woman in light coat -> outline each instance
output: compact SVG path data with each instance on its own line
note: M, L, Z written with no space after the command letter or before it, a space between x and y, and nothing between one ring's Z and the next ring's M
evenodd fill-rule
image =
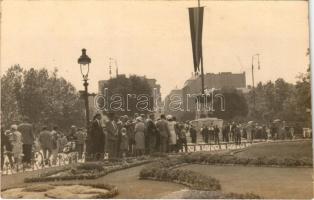
M176 129L175 131L176 127L176 122L174 121L173 120L172 116L168 116L167 119L168 117L168 122L169 130L170 134L169 141L170 152L176 151L177 140Z
M139 156L143 154L145 149L145 137L144 133L145 129L145 125L144 125L142 117L137 117L136 119L135 130L134 128L135 136L135 150L136 156Z

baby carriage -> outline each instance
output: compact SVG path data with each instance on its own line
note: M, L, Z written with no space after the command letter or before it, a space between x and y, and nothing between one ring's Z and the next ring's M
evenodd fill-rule
M73 163L77 163L78 161L78 152L76 150L76 145L75 141L71 141L67 142L63 149L61 153L58 154L58 159L57 163L60 165L70 164Z

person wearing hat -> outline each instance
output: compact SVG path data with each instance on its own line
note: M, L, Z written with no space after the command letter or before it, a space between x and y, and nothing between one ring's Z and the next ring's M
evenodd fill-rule
M48 165L52 150L52 136L50 131L49 131L47 126L44 126L42 129L42 130L39 135L39 141L41 148L43 152L43 155L45 162L46 165L47 163Z
M12 146L12 151L14 160L17 167L17 171L18 171L18 167L21 162L21 159L23 155L23 151L22 146L23 145L22 140L22 135L18 130L18 126L14 124L15 125L11 125L10 133L9 138L10 141Z
M126 154L128 151L128 139L127 130L124 126L122 129L121 127L121 136L120 149L121 157L124 158L125 158Z
M83 149L84 151L85 135L85 131L84 133L83 128L78 128L78 131L76 133L76 148L78 152L78 158L81 159L82 159Z
M169 141L168 139L169 145L169 149L170 147L169 151L172 152L176 151L177 140L177 136L175 128L176 124L176 122L174 121L172 116L170 115L168 115L168 119L169 135Z
M4 152L8 151L11 152L12 150L12 146L9 139L9 134L7 134L11 131L7 130L5 132L5 129L2 123L1 126L1 163L0 161L1 165L1 170L3 169L4 157ZM9 161L12 167L13 162L12 157L12 155L8 154L7 154Z
M240 145L241 143L241 136L242 126L239 124L238 124L235 130L235 143L236 145Z
M56 165L58 152L58 142L59 134L58 127L56 126L54 126L52 131L51 132L51 139L52 147L51 151L52 159L52 165Z
M190 128L189 129L191 140L191 142L195 144L197 141L197 132L193 125L191 124Z
M155 118L154 114L150 114L148 120L147 119L146 130L148 142L148 147L150 155L151 154L155 152L157 136L157 128L154 121L155 119Z
M247 128L246 126L246 131L247 135L246 133L247 141L248 142L252 143L253 141L253 128L252 124L248 123Z
M101 124L101 119L102 117L100 113L97 113L93 118L93 120L91 126L90 134L88 137L88 153L90 154L91 158L93 158L97 160L101 158L104 153L105 145L105 135L103 131L103 128Z
M74 125L72 125L70 131L70 132L67 137L68 141L73 141L77 138L75 138L77 130L77 127Z
M170 132L168 123L164 114L162 114L159 121L157 121L156 126L159 134L159 138L160 152L162 153L166 153L168 148L168 141L170 136Z
M135 146L136 156L140 156L143 155L145 148L145 134L144 136L145 126L142 117L138 117L136 118L135 131Z
M108 116L109 119L106 123L106 127L105 129L107 133L107 137L106 151L108 152L109 156L109 158L115 158L119 155L117 155L117 150L119 147L117 146L118 142L118 136L119 132L118 127L114 113L109 113Z
M178 150L181 150L183 153L185 149L185 152L188 152L187 142L186 133L187 131L184 124L178 124Z
M220 128L219 130L218 125L214 125L213 131L214 135L214 142L216 145L220 145L219 138Z
M27 164L31 164L32 151L32 147L34 143L35 138L33 132L33 125L29 123L29 118L25 116L23 120L24 122L20 124L19 123L18 130L22 135L23 151L24 156L23 157L23 162Z
M135 142L135 137L134 132L135 124L131 118L128 117L126 118L127 120L125 124L125 127L127 131L128 141L128 155L133 155L134 153L133 149Z

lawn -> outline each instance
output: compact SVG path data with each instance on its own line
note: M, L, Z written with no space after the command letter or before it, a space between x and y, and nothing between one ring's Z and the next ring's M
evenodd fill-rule
M308 168L284 168L262 167L228 166L219 166L203 165L193 164L179 168L182 169L186 169L198 172L215 178L219 180L221 184L223 193L235 192L236 193L245 193L250 192L262 196L263 198L284 199L308 199L313 197L312 173L314 169Z
M287 141L288 142L272 143L257 144L249 147L243 151L240 152L235 154L235 156L240 157L248 158L267 157L285 158L289 157L298 158L307 158L312 159L312 151L313 153L312 146L312 141L297 141L293 142Z

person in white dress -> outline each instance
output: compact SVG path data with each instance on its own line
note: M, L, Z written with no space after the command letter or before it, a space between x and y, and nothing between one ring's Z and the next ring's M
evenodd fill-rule
M177 139L176 131L175 130L176 122L174 121L172 116L170 115L167 116L169 129L170 134L169 139L169 151L172 152L176 151Z

